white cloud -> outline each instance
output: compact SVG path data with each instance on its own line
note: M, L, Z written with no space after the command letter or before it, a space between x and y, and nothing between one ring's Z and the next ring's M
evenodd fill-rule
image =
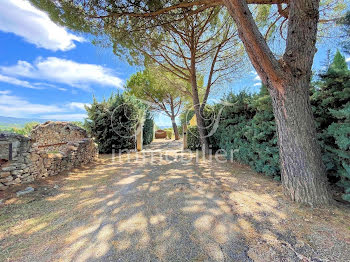
M6 95L11 93L11 91L9 90L0 90L0 95Z
M8 92L0 92L0 109L1 115L5 116L16 117L26 117L31 116L36 114L62 112L66 110L55 105L34 104L20 97L12 95Z
M253 80L254 81L261 81L261 79L257 73L256 71L251 71L250 73L254 76L255 76Z
M348 57L347 59L346 57L346 62L350 62L350 57Z
M4 74L14 76L18 76L54 82L64 84L83 89L90 89L90 84L95 84L105 86L112 86L118 88L122 88L123 83L122 79L114 76L111 69L99 65L91 64L83 64L75 62L71 60L64 59L53 57L49 57L45 59L39 58L32 64L26 61L19 60L16 65L7 67L5 66L0 67L1 72Z
M77 107L84 103L77 102L73 102L60 105L49 105L32 103L25 99L21 97L11 94L11 91L7 90L2 90L0 93L0 115L5 116L24 118L37 118L53 120L62 120L73 121L77 120L81 121L88 116L84 113L77 113L76 110L81 111L81 108Z
M27 81L23 81L16 78L3 75L0 74L0 82L3 82L8 83L14 85L20 86L33 89L41 89L43 88L39 86L41 85L36 85L36 86L32 84Z
M52 22L47 14L31 5L27 0L1 0L0 11L0 29L1 31L13 33L24 38L27 42L37 45L35 46L55 51L60 50L64 51L69 50L75 47L74 41L83 42L84 38L71 34L64 28Z
M254 86L261 86L261 83L255 83Z
M40 119L41 118L43 119L56 120L73 121L83 121L88 116L85 114L52 114L48 115L41 115Z
M88 104L77 102L72 102L68 104L69 108L74 109L86 110L85 109L85 105L86 105Z

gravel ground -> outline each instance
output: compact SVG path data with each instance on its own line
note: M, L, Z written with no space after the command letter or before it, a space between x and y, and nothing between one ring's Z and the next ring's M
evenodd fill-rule
M221 163L222 159L205 159L193 153L181 152L181 142L158 140L141 153L125 154L112 160L111 155L102 155L97 163L83 167L68 174L53 177L31 185L36 188L34 192L17 198L14 193L22 188L18 187L0 196L4 200L0 206L0 261L204 261L350 261L350 207L339 204L331 208L313 209L290 203L283 195L279 183L236 163Z

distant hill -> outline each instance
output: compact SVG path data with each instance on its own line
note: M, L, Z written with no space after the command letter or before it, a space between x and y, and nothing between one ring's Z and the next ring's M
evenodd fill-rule
M26 123L31 122L36 122L43 123L49 120L43 119L36 119L24 118L20 118L10 117L0 116L0 126L5 126L14 127L12 126L19 127L24 126Z

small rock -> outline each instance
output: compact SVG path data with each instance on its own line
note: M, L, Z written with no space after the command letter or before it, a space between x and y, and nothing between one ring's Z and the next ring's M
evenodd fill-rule
M34 188L30 187L28 187L24 190L16 192L16 195L19 196L30 193L34 191Z
M55 185L54 188L57 189L60 187L57 185Z
M3 204L3 199L0 199L0 205Z

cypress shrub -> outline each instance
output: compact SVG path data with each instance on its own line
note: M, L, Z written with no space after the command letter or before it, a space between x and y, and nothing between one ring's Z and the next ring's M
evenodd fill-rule
M228 158L248 165L256 171L272 176L276 179L280 179L279 156L278 151L276 130L273 112L270 98L266 87L263 86L259 94L255 95L250 95L243 91L237 95L231 94L226 99L232 106L226 106L223 111L218 131L215 135L219 143L219 147L225 150Z
M150 111L147 111L146 113L146 117L143 128L143 144L146 145L150 144L153 140L154 126L154 122L153 117Z
M321 146L323 158L327 171L328 176L330 181L337 184L345 189L344 200L350 201L350 73L345 59L338 50L333 61L328 70L320 76L321 80L313 91L311 99L314 114L316 121L318 136Z
M137 124L140 120L145 112L146 106L132 96L118 94L113 96L113 93L110 99L99 102L94 98L93 102L90 107L86 107L88 115L85 125L91 136L94 137L98 145L100 153L111 153L113 148L116 150L125 149L131 149L135 148L135 133Z

